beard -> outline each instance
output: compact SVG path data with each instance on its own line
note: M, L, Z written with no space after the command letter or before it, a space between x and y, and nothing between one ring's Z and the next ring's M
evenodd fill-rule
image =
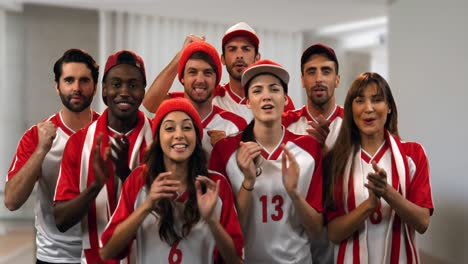
M81 112L87 108L89 107L92 102L93 97L91 96L86 96L81 93L81 92L68 95L63 94L59 88L59 93L62 104L68 109L73 112L77 113ZM73 96L75 96L78 95L82 98L82 102L77 104L73 104L71 101Z

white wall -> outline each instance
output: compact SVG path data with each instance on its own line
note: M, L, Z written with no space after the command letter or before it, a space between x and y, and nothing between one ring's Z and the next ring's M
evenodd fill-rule
M431 179L435 211L428 232L419 238L423 263L468 263L467 237L468 187L467 171L468 157L466 153L468 146L467 134L468 126L466 114L466 101L468 97L466 78L468 71L468 15L467 17L468 5L467 1L445 0L399 0L389 7L389 61L390 85L395 94L400 113L399 126L402 138L420 141L425 147L431 165Z
M0 120L3 125L0 131L0 147L2 151L0 157L0 218L33 217L30 201L35 198L35 194L22 209L13 213L6 211L1 193L4 188L5 177L19 140L24 131L34 124L60 110L60 101L54 89L54 82L53 65L67 48L81 48L87 50L97 61L98 57L98 12L94 11L33 5L24 5L24 9L18 11L7 11L4 20L6 25L5 40L6 52L5 61L6 69L1 87L0 106Z
M59 110L60 100L55 91L54 86L53 64L62 55L64 51L70 48L80 48L86 50L97 60L98 56L98 15L97 11L63 8L47 6L31 5L24 5L25 33L25 54L27 63L25 70L25 90L27 95L25 98L25 119L28 124L33 124L54 113ZM102 70L105 65L101 65Z

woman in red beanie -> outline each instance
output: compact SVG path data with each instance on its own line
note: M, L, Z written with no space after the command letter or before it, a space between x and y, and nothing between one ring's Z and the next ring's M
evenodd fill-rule
M245 239L245 263L312 263L310 248L309 235L317 235L322 229L322 174L321 163L322 157L320 145L311 136L298 136L286 130L281 124L282 113L287 102L287 86L290 74L280 65L268 60L262 60L250 65L243 74L241 82L244 87L247 105L252 111L254 118L244 131L236 136L227 137L216 144L211 155L210 168L228 176L231 186L236 197L237 205Z
M183 98L165 100L158 109L153 121L154 141L146 155L145 164L134 170L124 184L118 206L101 238L104 246L100 251L102 259L123 258L132 250L136 252L137 263L217 263L224 261L230 263L241 263L243 239L234 205L233 196L228 183L222 175L208 172L206 157L201 145L202 127L200 117L190 102ZM134 238L136 242L135 247L131 247Z

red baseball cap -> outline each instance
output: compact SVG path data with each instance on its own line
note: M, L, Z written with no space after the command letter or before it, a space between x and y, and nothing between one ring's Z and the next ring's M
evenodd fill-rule
M131 65L137 67L140 71L143 77L144 84L146 87L146 79L145 66L142 58L131 50L121 50L109 56L106 63L103 78L104 81L108 72L114 67L120 64L126 64Z

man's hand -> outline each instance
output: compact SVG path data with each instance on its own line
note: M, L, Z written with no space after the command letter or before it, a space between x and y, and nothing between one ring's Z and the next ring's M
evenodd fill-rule
M45 153L49 151L56 136L56 131L57 129L55 125L50 121L46 121L42 122L37 125L38 131L38 144L37 148L38 148Z
M310 121L307 123L311 126L305 130L308 132L309 136L310 135L318 141L322 149L324 148L326 139L330 131L329 127L331 122L326 119L321 115L319 115L316 120L318 122Z

